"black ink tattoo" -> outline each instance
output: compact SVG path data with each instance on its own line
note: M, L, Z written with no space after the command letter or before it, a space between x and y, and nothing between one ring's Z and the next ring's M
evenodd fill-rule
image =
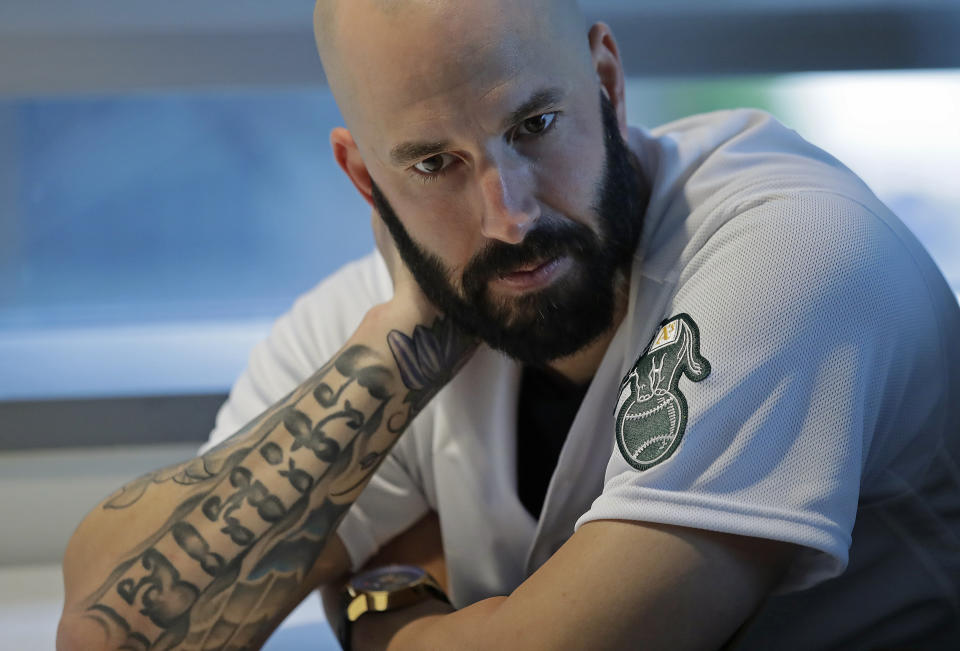
M446 385L467 359L467 354L477 344L460 332L448 318L437 318L432 327L416 326L412 338L397 330L392 330L388 336L388 343L401 375L404 385L410 390L403 402L411 404L408 418L401 423L391 425L391 429L405 427L423 408L439 389Z
M379 354L361 344L349 347L297 389L228 440L197 459L146 475L123 487L103 503L104 510L132 509L154 485L172 482L185 490L185 496L161 528L147 537L88 599L86 613L126 649L240 649L263 637L276 622L281 607L301 591L303 579L319 557L338 524L407 425L439 389L454 376L474 346L446 320L438 319L431 327L417 326L411 338L396 330L389 332L387 343L399 371L399 379Z

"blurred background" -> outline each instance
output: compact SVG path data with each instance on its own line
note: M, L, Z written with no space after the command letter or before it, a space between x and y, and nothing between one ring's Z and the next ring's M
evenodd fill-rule
M67 539L84 512L119 484L149 469L190 457L211 429L214 415L252 347L296 297L342 264L373 249L367 209L330 157L327 133L341 122L314 50L311 29L312 0L168 0L162 3L131 0L0 0L0 495L0 649L51 649L62 595L58 563ZM613 26L629 76L627 90L630 123L650 127L693 113L744 106L764 109L853 168L926 245L957 292L960 282L960 2L946 0L581 0L588 15ZM298 610L268 645L271 649L336 648L314 600Z

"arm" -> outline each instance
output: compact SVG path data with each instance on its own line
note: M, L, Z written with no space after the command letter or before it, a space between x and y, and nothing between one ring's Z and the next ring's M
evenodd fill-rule
M790 544L672 526L620 521L600 521L584 524L550 560L508 597L489 598L449 615L437 615L415 620L401 630L389 648L393 651L428 648L495 649L716 649L722 646L761 603L791 561L795 548Z
M108 498L86 517L70 541L64 561L66 601L58 637L60 648L205 648L248 647L262 643L289 610L315 586L335 579L349 567L344 549L332 532L411 419L457 370L472 348L444 319L437 319L425 303L409 296L372 309L342 350L311 378L227 441L197 459L141 477Z
M427 571L446 592L448 588L445 559L443 552L439 521L436 513L430 513L387 544L372 558L368 561L361 571L395 563L416 565ZM367 613L351 626L353 648L358 650L385 649L398 630L410 622L420 617L451 612L453 607L439 600L431 600L387 613ZM333 582L322 587L321 593L328 620L334 623L341 615L340 594L346 581L344 576L344 580Z

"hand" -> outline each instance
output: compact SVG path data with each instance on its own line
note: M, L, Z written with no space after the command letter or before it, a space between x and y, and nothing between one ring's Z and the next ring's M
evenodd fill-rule
M390 274L394 290L393 300L373 307L367 315L373 323L386 323L391 330L388 339L394 357L401 369L405 384L411 391L407 398L413 413L418 412L436 391L429 386L435 385L437 389L447 383L457 372L477 348L477 340L463 333L452 321L445 317L426 296L410 270L399 254L395 241L386 224L374 208L371 213L371 223L376 243ZM409 383L403 369L412 364L416 367L414 383ZM412 318L406 331L397 324Z
M374 207L371 211L371 225L377 247L385 262L393 284L394 292L394 300L406 305L413 305L423 315L425 323L432 323L439 312L422 292L419 285L400 255L394 240L382 218Z

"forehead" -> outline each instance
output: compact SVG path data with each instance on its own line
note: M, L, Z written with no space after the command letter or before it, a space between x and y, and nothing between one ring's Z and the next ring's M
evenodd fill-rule
M341 60L352 91L350 105L344 109L354 114L351 127L378 141L397 136L398 131L414 131L427 123L476 121L487 129L540 88L569 88L582 68L585 33L582 44L563 37L548 9L550 3L525 0L507 2L489 1L479 2L410 2L400 12L361 11L362 2L351 5L354 10L344 12L337 29Z

